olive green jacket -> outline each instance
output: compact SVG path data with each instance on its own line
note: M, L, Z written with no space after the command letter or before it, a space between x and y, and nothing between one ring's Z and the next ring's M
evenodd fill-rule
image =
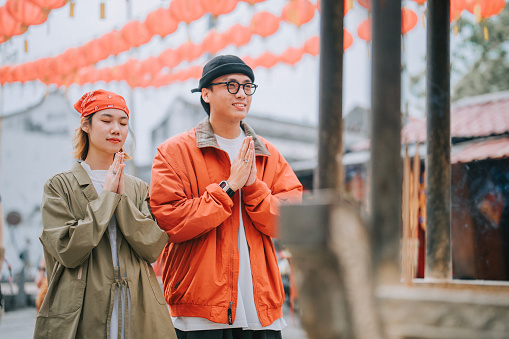
M148 185L139 179L125 174L125 194L121 195L105 190L98 196L89 176L80 163L76 162L70 171L58 174L49 179L45 185L41 208L43 224L43 229L40 239L43 245L48 277L48 291L37 316L34 338L70 339L75 338L109 338L109 328L116 286L124 293L129 291L131 303L130 312L126 303L126 339L149 338L177 338L160 286L150 263L155 261L168 240L167 234L158 227L149 210ZM114 213L118 222L117 243L119 267L113 267L111 251L107 227ZM123 314L119 308L119 317ZM119 327L122 322L119 318Z

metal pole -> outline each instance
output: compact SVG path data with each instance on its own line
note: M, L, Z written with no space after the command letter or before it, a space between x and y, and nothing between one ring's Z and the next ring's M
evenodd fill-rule
M315 178L315 188L319 189L330 188L340 190L343 181L342 174L342 89L343 67L343 26L344 0L323 0L321 4L320 62L319 107L319 138L318 165L317 174Z
M399 267L402 214L401 210L402 194L401 126L401 0L387 0L385 1L372 1L373 10L372 21L372 88L371 131L370 196L370 225L373 248L374 264L377 273L378 283L393 283L399 280Z
M428 0L427 39L427 133L428 139L426 165L426 204L427 208L426 253L425 275L427 278L452 279L452 269L450 239L451 211L451 176L450 153L451 147L450 124L450 28L449 20L450 12L450 1Z

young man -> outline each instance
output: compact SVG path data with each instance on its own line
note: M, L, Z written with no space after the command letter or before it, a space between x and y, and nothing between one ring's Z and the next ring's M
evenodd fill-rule
M191 92L201 92L201 103L209 116L193 129L169 139L159 146L153 165L151 179L151 207L159 225L171 237L162 254L164 292L179 339L210 338L281 338L281 329L286 326L282 311L284 292L272 239L278 235L277 221L279 205L283 202L301 200L302 186L286 161L273 145L257 135L243 120L247 115L255 89L253 70L235 55L216 56L205 65L199 87Z

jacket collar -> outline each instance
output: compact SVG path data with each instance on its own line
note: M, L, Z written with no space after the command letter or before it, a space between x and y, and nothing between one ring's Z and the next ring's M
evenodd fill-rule
M78 182L79 186L86 186L83 188L83 192L88 200L91 201L97 199L98 197L97 193L88 174L85 170L80 163L80 161L76 161L72 167L71 172L74 176Z
M197 147L200 148L209 147L220 148L219 144L218 144L213 130L208 117L207 117L198 124L196 128L196 137ZM254 142L255 148L255 155L261 155L270 156L270 153L251 127L243 121L241 121L240 126L243 130L247 136L252 136Z

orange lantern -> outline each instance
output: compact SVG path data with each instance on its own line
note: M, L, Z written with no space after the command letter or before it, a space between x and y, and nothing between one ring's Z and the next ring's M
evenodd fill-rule
M278 58L273 54L269 52L265 52L257 58L258 64L258 66L269 68L273 67L278 61Z
M486 19L490 17L495 16L501 13L505 6L505 0L466 0L466 7L465 9L474 14L476 18L476 22L480 22L482 19Z
M241 58L245 63L253 69L259 66L257 60L249 56L244 56L246 57Z
M141 61L140 62L140 72L143 76L143 78L147 78L147 77L151 79L154 78L157 73L161 70L161 66L158 58L153 56Z
M99 38L101 41L102 46L108 46L110 55L117 55L128 50L132 46L129 46L127 42L121 36L120 32L114 30L105 34Z
M175 53L179 64L182 61L190 61L194 60L200 56L203 52L203 46L199 45L196 44L190 41L189 41L179 46L175 51Z
M262 11L257 13L252 17L250 25L252 32L260 36L265 37L269 36L275 33L279 28L279 19L273 14L266 11Z
M371 9L371 0L358 0L358 3L363 7L369 9Z
M343 39L343 51L344 51L350 47L353 43L353 37L351 33L345 29L343 29L343 34L344 32Z
M171 49L165 49L158 57L159 61L162 67L175 68L181 61L180 57L178 57L176 51Z
M250 5L253 6L258 3L264 2L266 0L240 0L246 2Z
M304 49L305 53L309 54L313 56L317 56L320 52L320 40L318 36L314 36L307 40L304 45Z
M226 40L232 43L236 46L242 46L247 44L251 40L252 34L251 30L249 27L243 26L239 24L236 24L232 26L222 35L224 35Z
M204 52L209 52L207 53L215 54L219 51L226 47L228 45L228 41L220 34L215 30L213 28L207 35L204 39L202 43L202 47Z
M47 20L48 12L43 11L40 7L26 0L6 0L5 6L7 10L11 16L22 24L26 26L34 25L38 25L43 23Z
M0 35L5 41L9 40L12 36L23 34L26 30L28 26L24 26L10 15L5 6L1 6L0 9Z
M153 35L149 33L145 25L138 20L128 22L120 31L120 35L125 40L130 47L138 47L149 42Z
M315 7L310 1L306 0L292 0L286 4L283 8L282 13L282 19L299 27L303 24L308 22L312 20L314 16L315 11Z
M86 61L85 65L95 64L96 63L107 58L111 54L109 46L104 46L102 38L98 38L90 41L82 46L84 53L86 57ZM84 66L78 65L78 68Z
M69 1L65 0L27 0L34 4L46 11L49 12L50 10L60 8L64 6Z
M67 74L72 72L72 71L77 69L77 64L76 62L78 58L77 55L80 53L78 48L69 48L63 53L55 57L56 61L57 70L58 74L62 75Z
M204 11L210 13L216 17L220 15L225 14L232 12L235 8L239 0L200 0L200 3Z
M302 48L297 48L291 47L281 54L280 59L283 62L293 66L294 65L302 59L303 55L304 52Z
M477 22L483 22L483 27L484 39L487 40L489 39L488 33L488 29L484 23L486 19L497 15L501 13L505 7L505 0L466 0L466 4L465 9L474 14Z
M403 35L407 33L414 28L417 22L418 18L415 12L407 8L403 7L401 10L401 20L402 18L401 27L401 32Z
M178 21L169 13L171 12L167 9L160 8L156 10L151 12L147 16L145 20L145 25L148 30L151 34L155 34L159 35L163 37L176 31L178 27Z
M421 6L425 4L427 0L412 0L415 2L419 5Z
M358 36L362 39L367 41L367 42L371 41L371 18L367 18L359 24L357 31Z
M186 22L188 24L200 18L205 14L205 10L201 6L200 0L172 0L169 9L172 16L179 21Z
M452 22L457 21L460 17L463 10L465 10L466 6L466 0L450 0L450 22Z
M12 81L12 77L11 66L3 66L5 67L0 67L0 85L2 85L13 82Z

